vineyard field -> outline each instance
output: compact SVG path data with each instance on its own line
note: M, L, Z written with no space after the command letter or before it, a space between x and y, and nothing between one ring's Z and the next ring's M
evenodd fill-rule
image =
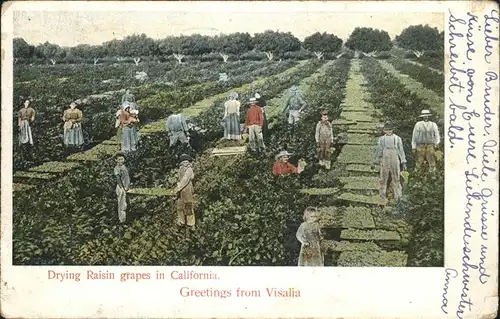
M417 209L413 201L419 181L430 177L413 171L404 202L396 204L391 197L387 204L378 197L379 184L378 169L371 167L373 153L385 121L395 121L412 166L411 153L408 149L411 128L421 107L407 113L408 99L417 105L423 101L436 110L439 92L430 79L420 84L419 80L432 74L400 58L382 59L346 56L331 60L202 62L185 64L163 63L92 65L19 66L15 68L14 101L19 104L30 95L38 116L32 127L36 145L29 150L14 146L14 234L13 239L14 265L171 265L296 266L300 247L294 234L302 221L302 212L310 205L318 208L326 266L404 266L421 263L422 237L427 234L415 231L416 220L407 217L409 211ZM169 148L169 138L165 130L166 114L181 113L197 128L197 135L192 135L190 154L193 158L196 228L186 229L176 225L175 189L180 154L187 151L180 147ZM139 149L125 157L131 180L126 223L118 223L116 211L115 181L113 177L114 155L121 150L121 140L114 127L114 117L126 88L134 94L141 115ZM227 96L236 91L241 102L240 123L244 122L250 98L258 91L266 100L269 130L265 138L266 150L259 154L248 153L245 140L234 143L224 140L221 121ZM62 111L75 99L85 100L83 127L85 144L81 149L67 150L62 145ZM328 111L335 136L345 136L333 146L331 171L318 165L314 129L322 110ZM284 149L292 152L291 163L295 165L300 161L307 165L301 174L276 177L271 174L275 155ZM290 126L285 120L284 107L294 87L299 89L307 105L298 123ZM414 93L422 86L435 94L426 99ZM136 80L135 72L147 72L147 80ZM228 81L219 81L220 73L227 73ZM442 194L431 197L438 203Z

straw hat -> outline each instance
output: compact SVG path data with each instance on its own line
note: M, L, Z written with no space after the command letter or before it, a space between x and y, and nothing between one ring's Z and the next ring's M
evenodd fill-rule
M428 117L432 115L430 111L426 109L422 110L420 116L418 117Z
M288 157L292 155L293 155L293 154L286 151L282 151L276 155L275 159L277 160L284 156L288 156Z

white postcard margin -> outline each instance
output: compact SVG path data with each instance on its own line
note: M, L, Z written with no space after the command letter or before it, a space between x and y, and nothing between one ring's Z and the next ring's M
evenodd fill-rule
M12 2L2 7L2 92L1 231L1 309L3 317L126 318L152 317L173 318L206 318L210 317L233 318L286 318L290 317L347 318L375 317L386 318L456 318L494 317L498 303L497 278L498 264L498 113L499 98L498 6L492 1L456 2L338 2L238 3L66 2ZM445 115L446 125L443 137L446 143L445 228L445 268L340 268L250 267L32 267L12 266L12 99L12 19L14 11L60 10L65 11L82 10L111 11L128 10L143 11L170 10L282 12L306 11L373 12L444 12L445 42ZM151 273L152 280L130 281L72 281L56 282L47 280L47 270L56 268L60 271L82 272L84 278L86 270L114 272L119 279L121 273ZM236 298L233 293L238 289L260 289L265 296L267 288L293 288L301 291L301 298ZM182 298L179 293L182 288L231 290L234 296L227 298ZM219 280L172 280L172 271L212 272ZM155 280L156 272L165 273L165 279Z

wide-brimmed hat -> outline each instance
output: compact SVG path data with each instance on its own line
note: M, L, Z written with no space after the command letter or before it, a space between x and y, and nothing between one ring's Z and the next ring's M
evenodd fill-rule
M420 116L418 117L427 117L432 116L431 112L429 110L425 109L423 111L422 109Z
M180 156L180 160L181 162L186 161L190 161L193 159L187 154L183 154Z
M388 123L386 123L383 128L384 131L388 130L392 130L394 129L392 124Z
M250 104L256 104L257 102L256 98L252 97L254 98L250 98L249 101Z
M291 89L292 92L296 92L299 91L299 87L297 86L293 86Z
M275 158L277 160L284 156L288 156L288 157L292 155L293 155L293 154L286 151L282 151L276 155Z

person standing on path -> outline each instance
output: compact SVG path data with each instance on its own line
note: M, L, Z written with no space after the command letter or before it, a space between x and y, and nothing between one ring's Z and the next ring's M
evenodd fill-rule
M116 187L116 191L118 206L118 215L120 223L125 222L126 216L127 203L126 194L128 192L130 185L130 180L128 170L124 164L125 160L124 156L120 154L116 157L117 164L114 169L114 174L116 178L117 185Z
M268 136L268 128L267 109L267 104L260 92L256 92L254 97L256 98L257 104L262 110L263 112L263 122L262 131L263 137L265 140Z
M430 171L434 171L436 163L435 151L435 147L439 145L440 141L439 129L436 123L429 121L429 117L433 114L428 110L422 110L420 117L424 119L416 123L413 131L412 140L412 151L417 154L416 165L419 169L426 160L428 164Z
M65 110L63 114L64 128L64 143L66 147L79 147L84 144L84 140L81 122L82 122L83 118L83 112L77 108L76 109L77 104L76 102L72 102L67 110Z
M130 112L130 107L129 103L124 103L123 108L120 114L120 121L122 129L122 151L125 152L136 151L138 142L138 131L137 124L139 120L135 115Z
M31 128L31 124L34 123L36 111L31 107L31 103L30 99L26 99L24 103L24 107L18 112L18 117L19 139L19 144L26 144L33 145L33 140Z
M262 152L265 148L263 141L262 129L263 123L263 114L262 109L258 106L255 98L250 98L250 102L251 106L247 112L245 126L248 131L249 135L249 140L250 148L254 151Z
M298 86L293 86L291 90L291 94L288 98L285 105L285 110L284 112L289 124L294 124L298 122L300 118L300 116L307 104L304 100L301 94Z
M319 163L320 166L324 166L326 169L330 169L331 165L330 156L330 150L333 143L334 143L333 128L332 124L328 120L328 116L326 111L321 112L321 121L317 122L315 133L315 139L317 144Z
M194 227L195 225L195 218L193 206L194 200L194 192L193 183L194 173L191 162L193 160L186 154L182 154L180 158L181 163L180 164L178 175L178 182L175 191L177 198L177 210L178 214L177 223L180 226L186 225Z
M134 95L130 93L130 89L126 89L126 91L122 97L121 101L122 105L124 102L135 103L135 97Z
M321 250L321 236L322 238L320 227L318 221L318 213L316 208L312 207L307 207L303 215L304 222L301 224L296 233L296 237L301 244L301 247L298 262L298 266L324 266L324 255Z
M224 138L231 140L241 140L240 119L240 109L241 103L237 100L239 95L235 92L229 93L228 101L225 102L224 107L224 116L223 120L224 126Z
M173 147L177 142L181 142L183 144L189 144L189 129L184 116L181 112L177 114L171 114L167 119L166 124L166 128L170 141L169 147Z
M400 163L402 164L404 172L406 169L406 159L401 138L395 134L393 134L393 126L387 123L384 127L384 135L379 138L377 146L373 156L373 163L370 168L374 169L376 164L381 164L380 173L380 196L382 200L387 200L387 191L389 176L392 181L394 192L394 196L397 201L402 197L402 187L400 181Z
M299 160L299 165L300 166L296 167L288 161L290 156L294 154L289 153L286 151L282 151L275 157L276 161L273 166L272 171L275 176L278 176L292 174L300 174L303 170L303 166L302 168L301 164Z

